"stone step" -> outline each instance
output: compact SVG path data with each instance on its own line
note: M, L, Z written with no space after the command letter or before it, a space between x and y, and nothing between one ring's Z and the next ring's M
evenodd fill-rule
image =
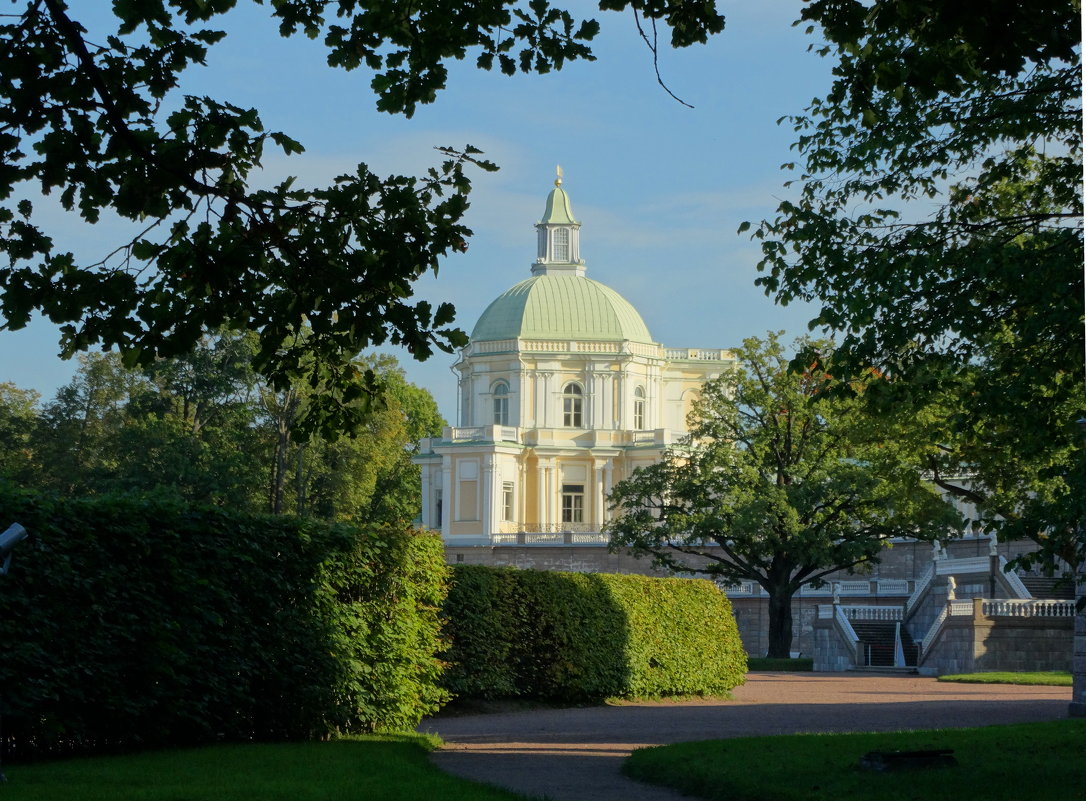
M1034 598L1070 600L1075 598L1073 582L1064 583L1055 577L1020 575L1022 581Z

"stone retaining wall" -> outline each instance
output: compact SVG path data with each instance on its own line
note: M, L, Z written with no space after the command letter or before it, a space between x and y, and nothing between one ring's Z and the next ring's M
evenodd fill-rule
M855 666L855 653L847 644L839 633L833 619L816 619L813 634L813 670L817 672L840 672L845 671Z
M991 617L975 614L971 616L951 616L946 619L942 630L921 662L921 672L935 675L989 671L1031 671L1072 670L1073 635L1075 618L1047 618Z
M1072 701L1069 707L1069 713L1075 717L1086 717L1086 607L1079 610L1074 620L1074 638L1072 672L1073 676L1073 688ZM1086 597L1086 565L1080 567L1076 597L1080 599Z

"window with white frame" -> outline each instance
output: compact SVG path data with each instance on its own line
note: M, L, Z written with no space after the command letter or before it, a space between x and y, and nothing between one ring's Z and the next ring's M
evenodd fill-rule
M571 383L563 390L563 426L568 427L579 428L583 427L583 390L579 384Z
M634 425L634 430L645 430L646 426L645 405L645 392L642 386L637 386L634 391L634 403L633 407Z
M509 424L509 392L508 385L504 382L497 382L492 389L492 394L493 424L505 426Z
M582 523L584 519L584 485L578 484L562 484L562 523Z
M558 228L554 230L553 243L554 248L553 255L553 260L560 262L568 262L570 259L570 231L566 228Z
M514 520L514 482L503 482L502 493L502 508L503 520L508 521Z

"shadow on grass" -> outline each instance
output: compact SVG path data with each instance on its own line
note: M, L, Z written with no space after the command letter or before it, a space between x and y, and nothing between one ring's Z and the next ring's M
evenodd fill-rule
M820 674L787 677L761 676L755 688L748 684L736 701L704 701L546 710L426 721L420 730L437 732L448 744L431 758L442 769L467 778L487 780L523 793L548 796L556 801L591 798L595 801L623 801L679 798L674 792L635 784L619 774L623 758L635 748L686 741L808 732L873 731L969 727L1063 719L1069 702L1061 688L1005 687L974 693L972 688L927 683L929 698L918 699L916 691L895 690L901 679L840 679L832 685L839 702L819 703ZM801 697L809 691L810 702L780 703L772 699Z

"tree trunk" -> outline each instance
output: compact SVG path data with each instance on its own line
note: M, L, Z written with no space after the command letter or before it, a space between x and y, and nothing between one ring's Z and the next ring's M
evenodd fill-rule
M273 467L273 475L270 496L270 512L275 515L282 514L284 486L286 481L287 467L287 452L289 445L289 430L281 421L277 433Z
M305 515L306 507L306 488L304 472L304 460L305 444L298 445L295 470L295 483L296 503L295 514L299 516Z
M769 628L768 651L767 656L771 658L789 658L793 627L791 603L793 593L777 590L769 593Z

